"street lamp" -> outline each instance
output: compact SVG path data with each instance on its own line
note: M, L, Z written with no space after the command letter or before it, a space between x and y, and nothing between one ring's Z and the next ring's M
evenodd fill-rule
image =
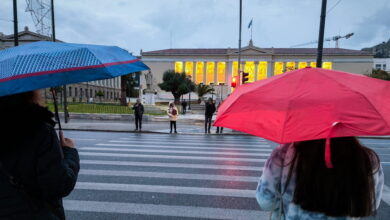
M188 94L188 110L191 110L191 88L188 88L188 84L187 87L189 91ZM188 76L188 77L191 81L192 76Z

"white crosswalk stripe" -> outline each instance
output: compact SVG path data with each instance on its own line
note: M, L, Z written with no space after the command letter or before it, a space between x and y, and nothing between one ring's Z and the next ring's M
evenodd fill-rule
M164 217L177 220L185 218L206 219L241 219L245 220L258 219L268 219L269 214L259 210L255 198L255 189L265 161L273 150L266 141L251 138L247 144L244 137L239 137L237 141L232 137L214 137L209 139L204 136L178 136L169 140L170 135L138 134L133 138L129 138L124 134L121 138L103 141L96 139L79 148L81 167L79 178L74 191L64 202L67 215L76 219L94 219L94 216L107 216L99 219L110 219L109 215L114 213L126 216L138 216L133 219L153 219L157 219ZM248 208L244 205L235 207L241 203L248 204ZM95 213L91 217L87 213Z

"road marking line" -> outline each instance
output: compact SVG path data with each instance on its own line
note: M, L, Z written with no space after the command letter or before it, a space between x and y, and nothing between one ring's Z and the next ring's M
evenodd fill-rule
M82 138L71 138L72 140L81 141L95 141L98 139L94 139Z
M162 153L168 153L189 154L198 154L217 155L221 155L246 156L268 156L271 154L267 153L251 153L231 152L225 151L215 152L195 151L172 150L165 150L162 148L163 150L142 149L117 148L111 148L91 147L83 147L79 149L81 150L98 151L107 151L128 152L141 152Z
M114 157L124 157L145 158L149 158L170 159L182 159L199 160L212 161L210 160L221 161L231 161L231 162L235 161L256 162L265 162L266 160L267 159L262 159L236 158L212 157L192 156L185 156L165 155L155 155L135 154L114 153L105 153L85 152L79 152L80 155L87 156L93 156Z
M139 192L165 193L174 194L198 195L215 196L237 197L248 198L255 198L255 190L237 189L211 188L198 187L178 186L149 185L133 184L104 183L86 182L77 182L75 189L91 190L114 191Z
M178 136L167 135L162 137L150 136L135 136L131 138L119 138L119 140L155 140L176 141L185 140L192 141L190 140L197 141L212 141L216 142L225 141L230 141L235 142L240 141L254 143L268 143L268 141L260 138L256 139L240 138L236 137L232 138L225 137L221 137L213 136L215 137L205 136L200 136L195 138L191 137L183 137L182 135Z
M102 146L117 147L121 147L150 148L159 148L159 149L163 147L165 148L184 149L198 149L217 150L225 150L240 151L244 151L263 152L271 152L272 150L273 149L259 147L255 148L242 148L226 147L228 148L222 147L199 147L195 146L185 147L181 146L165 145L159 145L161 144L155 145L148 145L128 144L113 144L97 143L99 144L95 144L95 146Z
M141 162L121 161L117 161L95 160L81 160L82 165L83 164L108 165L121 166L134 166L153 167L176 168L183 168L206 169L216 169L220 170L223 169L230 170L253 171L259 171L259 172L263 170L262 166L256 167L258 166L242 166L224 165L204 164L200 164L174 163L170 163L148 162Z
M382 199L382 200L390 206L390 187L389 187L385 185L383 186Z
M64 200L64 206L65 210L72 211L95 212L114 213L147 215L176 217L183 218L187 217L191 218L208 219L224 219L247 220L253 220L266 219L270 216L268 212L252 210L239 210L235 209L213 208L205 207L185 206L163 205L148 204L130 203L108 202L78 200Z
M170 141L166 142L162 141L128 141L114 140L110 140L109 143L120 143L139 144L154 144L158 145L163 144L168 144L173 145L171 144L186 145L197 145L219 146L223 146L223 147L227 146L231 146L235 147L239 146L246 147L250 146L251 147L258 146L270 148L271 147L267 144L241 144L223 143L225 142L217 143L202 142L186 143L179 143Z
M220 175L206 174L184 173L176 173L154 172L128 171L108 170L83 169L79 171L81 175L86 175L109 176L114 176L135 177L158 178L178 179L197 180L225 181L246 182L250 182L257 183L260 177L246 176L236 176Z

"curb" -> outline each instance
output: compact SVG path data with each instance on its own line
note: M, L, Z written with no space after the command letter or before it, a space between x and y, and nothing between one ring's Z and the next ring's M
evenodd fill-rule
M121 133L132 133L143 134L141 133L150 134L162 134L181 135L179 134L188 135L221 135L240 136L254 136L249 134L243 133L226 133L218 134L214 133L208 134L201 133L187 132L180 132L177 134L165 132L156 131L144 130L142 132L138 132L131 130L119 130L99 129L86 129L68 128L64 128L61 130L67 131L65 130L72 131L82 131L101 132L109 132L116 133L114 132ZM390 139L390 136L358 136L358 138L369 139ZM55 129L58 130L58 128Z
M143 134L141 133L150 134L161 134L180 135L219 135L244 136L251 136L251 135L243 133L226 133L218 134L214 133L210 134L199 133L187 132L180 132L176 134L175 133L161 132L157 131L143 130L142 132L138 132L131 130L127 131L123 130L116 130L92 129L86 129L68 128L64 128L61 130L68 131L84 131L99 132L103 132L122 133L130 133ZM58 130L58 128L55 129Z

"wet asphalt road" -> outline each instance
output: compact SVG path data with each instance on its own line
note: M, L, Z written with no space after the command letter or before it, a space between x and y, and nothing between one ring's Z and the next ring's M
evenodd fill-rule
M265 161L276 144L262 139L250 136L189 135L149 134L68 131L64 134L76 141L81 157L81 169L76 189L63 201L68 219L98 220L103 219L155 219L161 220L170 219L174 220L181 219L268 219L269 213L260 211L254 197L254 192ZM390 140L384 139L360 139L363 143L376 151L380 157L385 174L385 185L389 191L390 181ZM390 192L386 193L376 217L371 219L390 219Z

